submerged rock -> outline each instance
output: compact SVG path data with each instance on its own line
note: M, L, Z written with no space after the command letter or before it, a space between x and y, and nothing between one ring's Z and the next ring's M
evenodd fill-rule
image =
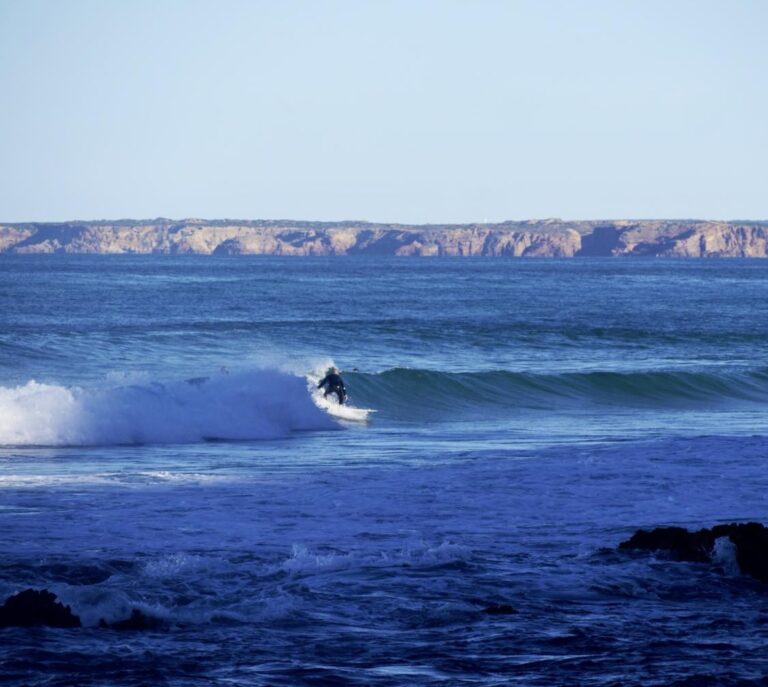
M749 575L763 582L768 582L768 528L756 522L720 525L692 532L682 527L660 527L649 531L639 530L628 540L619 545L619 549L648 550L659 550L668 551L676 560L695 562L714 562L717 557L715 549L717 540L725 537L733 544L737 564L741 572Z
M163 623L158 619L147 615L138 609L133 609L130 617L124 620L112 623L108 623L103 618L99 622L99 627L106 629L123 630L145 630L159 628Z
M518 613L517 609L512 606L505 604L492 604L482 609L482 613L489 615L510 615Z
M0 609L0 627L21 627L44 626L63 628L81 627L81 622L78 616L74 615L69 607L57 601L56 595L47 590L40 590L28 589L8 598L5 603Z

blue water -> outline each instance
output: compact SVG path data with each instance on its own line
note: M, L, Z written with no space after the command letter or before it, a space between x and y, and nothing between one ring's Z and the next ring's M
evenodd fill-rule
M761 261L229 258L224 257L0 256L0 521L5 545L0 558L0 600L27 587L51 589L83 619L82 629L0 629L0 682L23 685L491 685L758 684L768 673L768 595L729 561L711 567L619 553L614 547L638 528L671 523L696 528L737 520L768 521L768 271ZM353 407L374 409L367 422L338 419L312 395L313 381L332 363L342 369ZM125 620L135 607L160 621L158 629L134 632L101 629L98 622ZM517 612L492 615L483 610L503 603Z

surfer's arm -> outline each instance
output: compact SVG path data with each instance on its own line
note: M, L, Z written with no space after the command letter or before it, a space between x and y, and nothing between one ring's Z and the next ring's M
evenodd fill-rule
M320 381L317 387L319 389L323 387L327 382L327 376Z

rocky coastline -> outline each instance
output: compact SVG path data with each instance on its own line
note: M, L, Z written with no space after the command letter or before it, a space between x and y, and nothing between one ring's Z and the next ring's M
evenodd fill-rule
M768 528L760 522L722 524L694 531L679 527L660 527L650 530L637 530L629 539L619 543L618 550L624 553L654 552L667 555L671 561L711 564L715 573L728 575L735 579L745 576L762 583L757 589L762 592L768 582ZM7 598L0 608L0 629L18 627L80 628L83 624L80 617L73 612L71 607L60 602L55 594L47 589L28 588ZM126 619L108 621L103 618L98 621L98 628L116 630L158 630L170 623L134 607ZM488 616L505 616L518 614L518 609L506 603L482 603L478 613ZM95 582L93 576L88 574L81 580L69 580L73 584L88 585Z
M705 257L768 258L768 221L645 220L583 221L541 220L511 221L494 224L436 225L385 224L353 221L325 222L278 220L212 220L190 219L178 221L160 218L155 220L77 221L58 223L24 223L0 224L0 252L20 255L48 253L109 254L176 254L313 256L336 255L543 257L663 257L700 258Z

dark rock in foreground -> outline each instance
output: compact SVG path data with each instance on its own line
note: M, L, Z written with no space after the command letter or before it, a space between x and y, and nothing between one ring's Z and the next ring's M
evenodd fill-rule
M71 608L57 601L56 595L46 589L40 590L28 589L8 598L0 610L0 628L45 626L59 628L78 628L82 626L80 618L72 613ZM123 630L142 630L155 629L164 625L161 620L147 615L138 609L133 609L130 618L108 624L103 618L99 623L99 627L106 629Z
M0 609L0 627L22 627L45 626L61 628L68 628L81 627L81 619L72 613L69 606L65 606L57 601L56 595L46 590L39 590L28 589L8 598L5 603Z
M695 562L712 562L716 541L721 538L728 538L735 548L736 560L742 573L747 574L763 582L768 583L768 528L759 523L748 523L719 525L709 529L703 529L692 532L682 527L661 527L649 531L639 530L628 540L619 545L619 549L650 550L659 550L668 551L676 560Z

